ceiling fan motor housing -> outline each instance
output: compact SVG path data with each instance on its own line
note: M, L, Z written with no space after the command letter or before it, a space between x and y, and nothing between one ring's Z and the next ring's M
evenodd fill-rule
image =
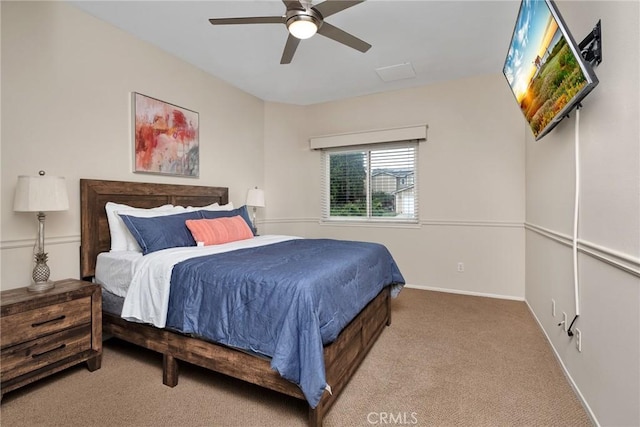
M306 21L314 24L316 28L316 32L320 28L323 22L323 18L318 12L311 8L304 10L287 10L285 17L286 21L286 25L290 32L293 33L290 28L291 25L297 22ZM315 34L314 31L311 35Z

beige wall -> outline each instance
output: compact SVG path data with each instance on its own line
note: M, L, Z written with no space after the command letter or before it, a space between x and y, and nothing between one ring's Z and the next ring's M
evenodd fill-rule
M573 320L575 309L570 240L573 230L575 113L539 142L526 139L527 224L526 245L526 299L577 387L600 425L640 426L640 212L640 82L639 65L640 59L639 2L562 2L558 3L560 10L575 38L580 41L601 18L603 35L603 61L595 70L601 84L584 100L579 126L581 189L579 228L580 253L578 258L580 285L580 317L575 323L582 333L582 353L576 350L574 343L557 325L563 311ZM551 299L556 299L556 318L551 316Z
M1 221L2 290L27 285L31 268L30 259L37 226L35 215L12 212L13 195L17 176L35 174L42 168L52 175L61 175L67 178L70 201L70 211L50 213L47 217L46 232L52 279L79 276L79 178L87 178L229 186L231 202L244 204L247 189L256 185L263 186L263 102L153 47L62 2L2 2L2 164ZM132 173L132 148L130 134L130 94L133 90L199 112L200 126L200 179L191 179Z
M266 231L283 234L291 229L308 237L320 236L379 241L390 248L408 282L413 286L524 299L524 125L504 77L497 74L304 107L267 103L265 125L265 183L269 198ZM415 226L331 225L320 223L320 152L309 150L308 139L315 136L397 127L424 124L429 125L427 142L420 143L418 189L420 200L420 224ZM465 273L457 272L457 262L465 263Z
M106 179L230 186L232 202L242 205L247 188L258 185L267 190L267 207L259 212L261 232L379 241L390 247L409 283L421 287L526 299L595 418L603 425L639 425L640 375L640 288L638 278L640 178L638 127L638 2L560 2L561 11L576 36L585 35L599 17L603 20L605 61L596 71L602 82L585 102L581 124L583 187L580 234L584 247L600 256L580 255L583 352L579 353L550 315L551 298L556 299L558 312L573 314L571 256L566 236L570 234L573 194L573 116L537 144L530 139L503 77L499 74L305 107L265 103L61 2L2 2L1 161L0 245L2 290L25 285L31 273L30 252L35 233L35 215L12 212L13 195L17 174L35 174L40 169L67 177L71 210L47 216L47 239L54 279L78 276L79 212L78 180L82 177ZM420 145L420 224L414 227L332 226L320 224L320 154L307 148L310 136L428 123L428 141ZM135 90L200 112L201 176L198 180L131 173L130 94ZM459 261L465 262L465 273L455 271ZM540 226L551 231L543 236Z

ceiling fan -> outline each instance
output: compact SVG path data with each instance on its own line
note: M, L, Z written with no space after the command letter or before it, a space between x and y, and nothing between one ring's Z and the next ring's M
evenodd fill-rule
M270 24L277 23L286 25L289 33L281 59L280 64L290 64L301 39L309 38L317 33L361 52L366 52L372 45L324 21L327 17L363 2L364 0L354 1L328 0L313 6L310 0L282 0L286 7L285 15L279 16L255 17L227 18L213 18L208 20L214 25L243 24Z

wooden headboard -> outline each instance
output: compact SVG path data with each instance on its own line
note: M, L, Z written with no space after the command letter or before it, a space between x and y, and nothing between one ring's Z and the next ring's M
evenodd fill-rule
M188 206L203 206L217 202L221 204L228 204L228 187L213 187L190 185L180 185L117 181L80 179L81 224L80 277L87 280L94 276L97 254L109 251L111 245L109 228L105 208L106 202L113 202L141 208L149 208L169 204Z

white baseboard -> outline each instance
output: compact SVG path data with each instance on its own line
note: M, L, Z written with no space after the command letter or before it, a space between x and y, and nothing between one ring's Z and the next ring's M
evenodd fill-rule
M443 288L428 286L407 284L405 287L409 288L432 291L475 296L509 300L522 301L526 301L523 297L486 293L477 292L462 290L453 289L447 288Z
M594 425L600 427L600 424L592 410L578 387L567 369L551 340L529 303L525 300L526 305L536 321L540 329L543 333L553 351L553 352L563 371L563 372L570 384Z

